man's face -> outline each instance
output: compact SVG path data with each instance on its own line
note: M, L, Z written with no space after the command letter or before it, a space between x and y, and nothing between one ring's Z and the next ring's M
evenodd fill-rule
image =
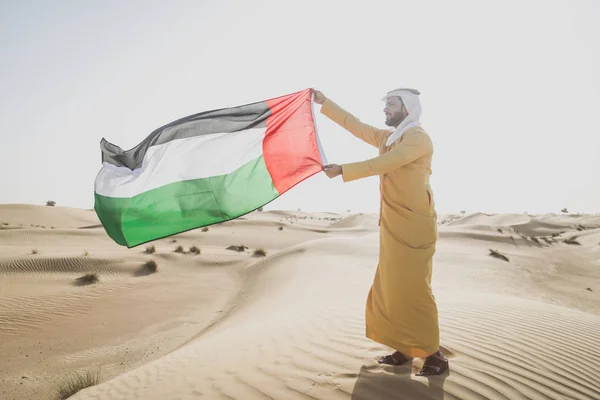
M392 126L396 127L406 118L407 114L406 110L403 103L399 97L391 97L387 99L386 104L384 111L386 118L385 124L388 126Z

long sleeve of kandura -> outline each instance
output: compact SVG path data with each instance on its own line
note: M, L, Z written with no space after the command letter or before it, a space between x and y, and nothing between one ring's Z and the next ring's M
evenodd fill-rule
M375 147L379 147L383 140L387 139L389 132L388 130L383 130L362 122L356 117L345 110L330 99L326 99L321 108L321 113L351 133L358 138Z
M367 177L377 175L381 175L402 167L431 152L433 148L431 140L426 134L418 132L405 134L404 140L399 144L389 151L377 157L365 161L345 164L342 165L342 177L344 182L348 182Z

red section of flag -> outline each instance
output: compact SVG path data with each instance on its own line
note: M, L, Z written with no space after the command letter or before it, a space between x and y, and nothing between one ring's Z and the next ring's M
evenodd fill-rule
M266 101L273 114L267 118L267 127L263 144L263 153L266 166L272 178L275 189L282 194L297 184L322 170L322 162L319 150L312 108L312 92L310 88L306 90Z

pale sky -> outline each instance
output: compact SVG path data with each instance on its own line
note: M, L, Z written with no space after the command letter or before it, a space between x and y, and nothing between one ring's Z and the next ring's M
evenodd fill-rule
M414 87L421 91L423 127L431 134L435 149L431 181L438 212L558 212L565 206L572 212L600 213L600 0L425 1L360 1L299 1L16 1L0 2L0 203L44 203L51 199L64 206L93 208L94 179L101 166L99 142L103 137L125 149L135 146L156 128L181 117L211 109L241 105L315 87L365 122L384 128L382 95L397 87ZM380 207L377 176L346 184L321 174L301 184L265 208L329 211L377 212ZM363 143L318 113L317 124L329 163L361 161L376 156L378 150Z

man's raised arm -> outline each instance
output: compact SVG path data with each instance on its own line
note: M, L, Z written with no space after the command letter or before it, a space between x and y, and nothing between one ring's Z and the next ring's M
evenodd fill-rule
M322 92L313 89L315 103L322 105L321 109L321 113L351 133L358 138L378 148L387 138L391 131L384 129L380 129L364 123L328 98L324 96Z

